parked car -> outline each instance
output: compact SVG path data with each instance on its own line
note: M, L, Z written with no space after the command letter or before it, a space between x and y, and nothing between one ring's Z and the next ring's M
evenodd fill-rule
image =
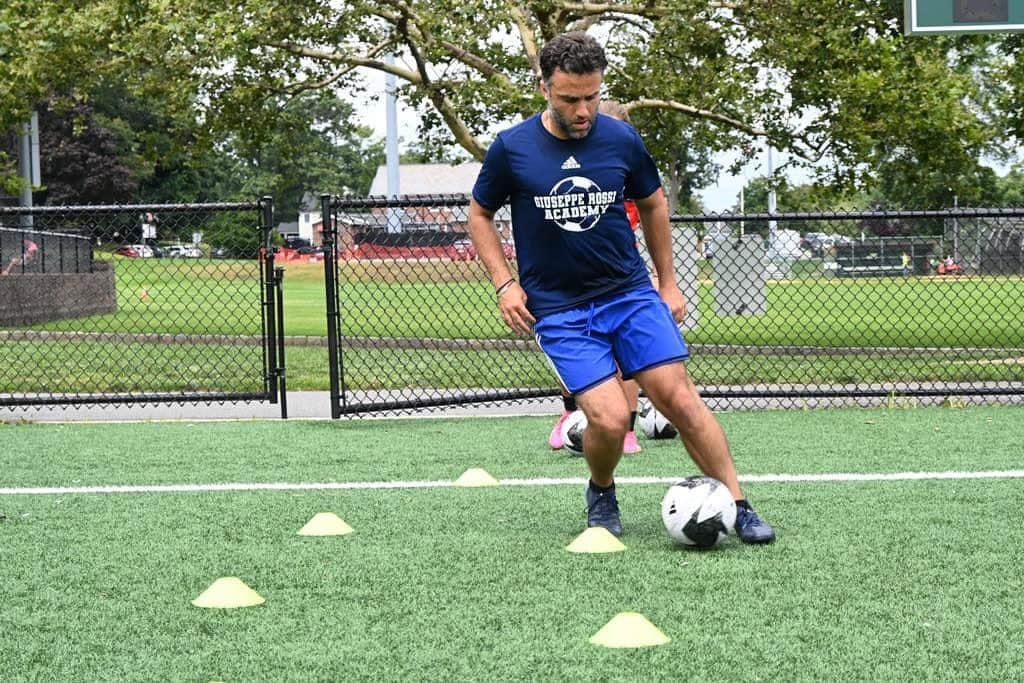
M168 257L175 258L201 258L203 255L202 251L198 248L191 245L175 244L165 247L165 252Z
M800 241L800 249L806 252L808 251L815 256L821 256L823 252L838 247L853 244L855 240L850 237L838 234L818 232L807 232Z
M477 259L477 252L471 240L466 239L464 240L458 240L452 244L453 254L452 256L453 260L461 260L468 261Z
M451 245L454 251L453 260L474 260L478 258L478 252L470 239L456 241ZM509 260L516 260L516 252L513 240L503 240L501 244L504 257Z
M512 260L516 259L516 252L514 243L511 239L502 241L502 246L503 254L506 259Z
M310 241L304 238L295 236L284 237L283 244L284 247L297 250L306 247L310 247L311 245Z
M131 258L154 258L154 251L150 246L142 244L133 244L131 245L124 245L118 248L114 253Z

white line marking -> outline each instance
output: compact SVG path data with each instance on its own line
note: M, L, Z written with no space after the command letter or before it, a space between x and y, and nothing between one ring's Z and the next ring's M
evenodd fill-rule
M0 495L60 495L83 494L220 492L273 491L298 491L440 488L455 486L453 480L413 481L291 483L286 482L143 485L109 485L105 486L0 488ZM739 476L740 482L853 482L921 480L980 479L1011 479L1024 478L1024 470L965 472L961 471L927 472L791 474L758 474ZM584 485L588 481L584 478L537 478L533 479L499 479L499 485L518 486ZM622 484L671 484L684 477L622 477L616 481Z

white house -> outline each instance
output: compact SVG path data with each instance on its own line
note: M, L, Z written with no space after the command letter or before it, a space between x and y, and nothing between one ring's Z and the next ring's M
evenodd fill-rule
M399 167L399 195L470 194L481 167L481 163L473 161L456 165L444 164L404 164ZM369 194L373 196L384 196L388 194L386 166L379 166L372 182Z
M399 195L470 195L482 164L474 161L453 165L445 163L433 164L404 164L399 166ZM313 244L319 244L322 225L319 196L307 192L299 205L298 236L308 240ZM386 166L379 166L371 185L369 196L384 196L388 195ZM511 219L508 207L503 207L497 216L497 220L507 222ZM405 229L415 229L411 220ZM423 210L430 210L426 205Z

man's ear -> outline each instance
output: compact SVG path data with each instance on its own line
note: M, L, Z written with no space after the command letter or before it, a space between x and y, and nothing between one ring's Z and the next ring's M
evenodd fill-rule
M538 79L539 90L543 96L544 96L546 100L550 100L550 94L545 83L542 77Z

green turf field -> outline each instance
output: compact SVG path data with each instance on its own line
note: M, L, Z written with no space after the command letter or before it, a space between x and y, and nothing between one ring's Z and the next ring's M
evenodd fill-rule
M1024 675L1018 558L1024 537L1014 501L1024 496L1024 478L964 478L881 481L751 481L744 486L750 498L779 531L777 544L750 548L731 538L719 549L703 552L675 548L663 532L657 509L666 484L622 483L626 553L580 557L562 549L583 529L582 462L545 448L549 418L450 420L0 425L0 564L6 572L0 587L0 681L58 680L559 680L1015 680ZM742 475L1018 470L1024 433L1024 408L853 410L722 414ZM25 494L11 491L19 487L238 483L449 482L470 467L483 467L499 479L578 478L579 483L460 489L441 485L380 489ZM639 650L605 650L587 639L621 611L638 611L673 639L665 646ZM619 477L676 477L694 472L675 442L642 441L645 451L624 461ZM262 606L231 611L199 610L190 601L221 576L239 576L267 600ZM334 511L357 530L344 538L304 538L295 533L314 513Z

